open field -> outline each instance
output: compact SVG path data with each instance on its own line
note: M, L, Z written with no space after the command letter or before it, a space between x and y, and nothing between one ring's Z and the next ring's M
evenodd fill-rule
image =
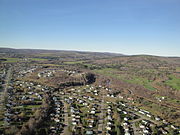
M128 79L126 74L121 74L121 70L119 73L117 69L107 68L106 69L98 70L94 70L94 71L103 75L109 76L115 78L122 80L129 83L137 84L141 85L150 90L156 90L152 85L150 80L145 79L147 78L143 78L136 76L132 76Z
M3 61L6 63L17 62L21 59L17 58L4 58L8 61Z
M164 83L176 90L180 90L180 78L176 78L178 77L171 75L170 74L169 79Z
M66 61L68 62L64 62L64 64L81 64L85 61Z

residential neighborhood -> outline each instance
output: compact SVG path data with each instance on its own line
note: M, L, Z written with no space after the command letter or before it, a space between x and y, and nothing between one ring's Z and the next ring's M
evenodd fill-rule
M60 51L50 50L14 50L12 49L10 52L0 53L1 58L0 61L0 135L180 135L180 121L179 76L179 67L178 58L169 58L150 56L118 56L115 54L87 52Z
M133 106L134 101L133 98L129 98L125 99L121 94L112 94L113 89L109 87L103 86L103 84L84 84L81 86L71 86L60 88L53 87L36 82L35 81L25 80L24 77L34 75L40 79L43 78L51 78L60 73L65 73L69 76L76 76L79 72L63 69L58 67L51 69L52 67L45 69L40 66L18 66L20 65L13 66L7 65L11 67L5 67L1 68L1 96L0 133L3 135L18 134L16 135L24 134L28 134L29 130L34 134L53 135L125 135L151 135L153 134L176 135L180 134L180 127L146 110ZM32 131L33 127L36 129Z

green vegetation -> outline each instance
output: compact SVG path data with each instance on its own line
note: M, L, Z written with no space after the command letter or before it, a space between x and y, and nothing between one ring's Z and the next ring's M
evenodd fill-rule
M99 70L94 70L95 72L108 76L119 79L124 79L122 77L114 73L114 72L118 70L111 68L104 68Z
M3 61L6 63L17 62L21 59L19 58L4 58L8 61Z
M153 86L152 88L151 81L148 80L144 78L138 77L134 77L134 78L130 80L126 80L126 81L131 83L143 85L146 89L152 90L156 90Z
M4 121L0 121L0 126L4 124Z
M85 61L66 61L68 62L64 62L64 64L81 64Z
M39 54L34 55L36 56L53 56L55 54L51 53L41 53Z
M177 67L176 70L178 72L180 72L180 67Z
M12 63L13 62L14 63L24 59L21 58L3 58L7 60L3 62L6 63ZM28 58L28 61L44 61L48 59L38 58Z
M25 105L23 107L28 109L37 108L38 108L42 105Z
M121 72L116 69L110 68L103 68L105 69L98 70L94 70L95 72L108 76L119 79L123 80L123 81L135 84L138 84L143 86L147 89L152 90L156 90L153 86L152 88L151 81L148 80L148 79L140 77L134 76L133 75L128 79L127 80L127 75L125 74L117 74Z
M63 65L53 64L39 64L37 65L48 66L61 66Z
M171 75L169 76L169 80L166 81L165 84L171 87L176 90L180 90L180 78L175 77L177 76Z
M38 58L29 58L29 60L36 61L44 61L48 59Z

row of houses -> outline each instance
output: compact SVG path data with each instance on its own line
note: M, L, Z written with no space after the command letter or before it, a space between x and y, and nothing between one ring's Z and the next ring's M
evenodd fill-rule
M64 105L62 101L60 99L59 95L56 93L53 94L53 99L52 99L54 104L53 109L53 110L50 115L50 118L52 122L53 120L53 124L50 125L49 131L49 135L59 134L62 133L62 132L64 128Z

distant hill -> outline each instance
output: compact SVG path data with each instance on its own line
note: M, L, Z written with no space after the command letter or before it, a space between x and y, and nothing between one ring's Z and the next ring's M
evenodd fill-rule
M121 56L125 56L125 55L117 53L101 52L95 52L81 51L77 51L61 50L53 50L37 49L22 49L6 48L0 48L0 53L13 54L11 53L18 54L30 54L28 55L37 54L53 54L55 56L62 56L66 55L70 57L72 56L73 57L94 57L99 58L97 57L101 58L112 57Z

